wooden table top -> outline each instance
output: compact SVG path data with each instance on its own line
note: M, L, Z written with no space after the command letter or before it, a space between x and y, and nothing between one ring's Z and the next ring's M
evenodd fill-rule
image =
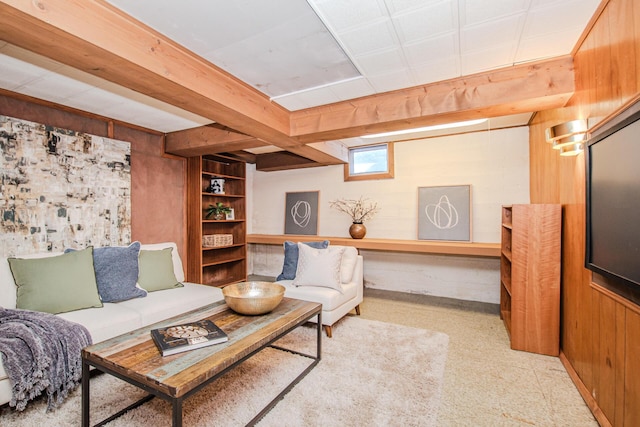
M82 352L83 358L96 367L103 367L151 388L171 397L180 397L251 353L261 348L286 331L312 317L321 311L321 304L288 298L284 298L277 308L270 313L259 316L243 316L234 312L222 301L204 307L87 347ZM196 321L202 319L209 319L216 323L230 338L227 342L163 357L153 342L149 331L156 328Z

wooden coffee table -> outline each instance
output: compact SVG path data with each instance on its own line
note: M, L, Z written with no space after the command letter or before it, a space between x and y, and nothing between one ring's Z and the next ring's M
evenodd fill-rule
M255 424L305 376L319 363L321 356L321 304L286 298L273 312L259 316L243 316L234 312L222 301L87 347L82 352L83 367L82 378L82 426L90 426L90 390L89 371L91 366L117 377L146 391L149 395L96 425L101 426L156 396L172 403L172 422L174 427L182 426L182 406L184 400L264 348L269 347L291 352L312 359L312 363L301 373L248 424ZM164 357L160 353L151 338L149 331L154 328L196 321L201 319L211 319L229 335L228 342ZM297 352L271 345L275 341L311 319L317 315L316 356Z

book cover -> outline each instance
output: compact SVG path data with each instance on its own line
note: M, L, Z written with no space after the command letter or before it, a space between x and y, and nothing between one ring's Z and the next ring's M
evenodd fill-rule
M228 341L228 336L212 321L205 319L196 322L155 329L151 329L151 335L162 355L166 356Z

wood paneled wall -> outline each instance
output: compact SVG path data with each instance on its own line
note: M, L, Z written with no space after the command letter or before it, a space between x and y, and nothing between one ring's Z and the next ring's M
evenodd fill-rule
M640 426L640 362L638 357L640 346L640 312L639 307L593 283L592 273L584 268L585 238L585 167L583 154L576 157L561 157L545 142L544 129L571 119L588 118L591 129L597 123L604 123L606 119L637 98L640 91L640 2L633 0L612 0L602 2L601 13L575 53L574 62L576 81L576 92L566 108L539 112L534 119L530 128L531 203L559 203L563 205L561 344L563 362L601 425Z
M0 114L21 119L110 138L131 142L131 181L132 239L147 243L174 241L178 245L183 261L186 260L186 247L185 198L184 194L185 182L185 159L168 157L163 154L163 135L130 126L126 126L97 116L77 113L67 108L34 100L33 102L20 95L0 90Z

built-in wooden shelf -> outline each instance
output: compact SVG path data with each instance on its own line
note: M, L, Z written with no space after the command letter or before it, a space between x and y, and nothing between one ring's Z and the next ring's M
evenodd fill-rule
M352 246L359 249L383 251L441 254L500 258L500 243L453 242L444 242L409 240L368 238L360 239L354 239L342 237L311 236L305 235L281 235L259 234L247 234L247 243L281 245L286 241L319 241L328 240L334 245Z

